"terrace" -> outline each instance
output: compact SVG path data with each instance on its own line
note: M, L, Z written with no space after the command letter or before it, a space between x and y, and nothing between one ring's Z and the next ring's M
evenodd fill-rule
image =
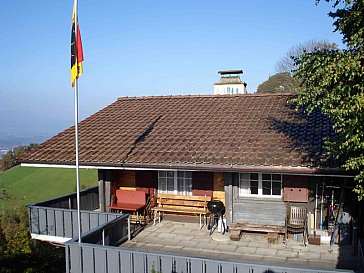
M68 195L29 206L30 214L30 230L33 238L60 243L64 243L66 254L66 272L97 272L103 273L116 272L120 273L135 272L179 272L201 273L214 272L221 273L229 272L233 273L244 272L337 272L352 272L362 267L362 252L354 256L354 248L324 245L309 245L305 247L298 242L290 240L287 245L283 244L282 240L276 244L268 244L265 236L261 237L249 234L243 236L240 241L231 241L228 236L219 234L216 230L210 237L207 228L199 229L198 219L194 217L165 217L162 222L154 226L150 224L145 226L143 230L137 229L130 223L128 214L123 214L100 212L98 207L98 188L92 188L81 192L82 244L78 244L77 231L77 213L75 209L75 194Z
M278 244L268 244L266 236L261 234L248 233L243 235L240 241L230 241L228 234L223 235L216 230L210 237L207 228L199 229L198 223L191 223L183 220L187 218L167 216L165 220L155 226L150 225L137 235L130 241L125 242L121 247L127 247L133 249L142 249L150 251L159 251L209 259L218 259L235 260L261 264L267 264L279 266L287 266L331 270L339 268L342 269L355 269L357 262L357 257L352 255L353 251L352 246L342 247L335 245L331 246L327 244L305 246L301 243L292 239L288 241L287 246L283 242L283 238L280 238Z

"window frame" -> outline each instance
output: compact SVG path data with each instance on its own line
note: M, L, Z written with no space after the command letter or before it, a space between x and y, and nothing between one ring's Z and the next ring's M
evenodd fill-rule
M239 197L248 197L271 198L282 198L283 194L283 176L282 174L270 173L239 173ZM273 183L280 183L280 194L278 195L273 195ZM267 182L269 181L270 183L270 194L263 194L264 189L263 188L263 182ZM251 193L251 182L258 182L258 189L257 194L253 193ZM270 175L270 179L263 179L264 174L265 175ZM254 175L255 174L259 175L257 179L252 179L252 175ZM280 179L273 179L273 177L279 175ZM246 179L248 175L249 179ZM245 178L241 177L245 176Z
M181 195L192 196L192 186L193 182L192 175L192 171L168 170L164 170L162 171L158 171L158 187L157 192L161 194L170 194ZM171 179L171 176L167 176L169 172L173 172L173 191L168 191L167 178ZM161 189L161 179L166 179L165 189ZM183 191L179 191L179 183L182 179L184 185L182 186L184 190ZM186 186L186 181L190 182L190 184ZM166 175L165 176L161 175L161 174L165 173ZM186 188L190 188L187 191Z

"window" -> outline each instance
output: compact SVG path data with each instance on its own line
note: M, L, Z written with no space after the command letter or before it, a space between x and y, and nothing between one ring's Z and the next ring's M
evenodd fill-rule
M188 195L192 195L192 172L184 171L159 171L158 174L158 193L175 194Z
M262 174L262 183L263 195L279 195L280 197L281 193L282 177L280 174Z
M257 173L240 173L239 180L239 194L242 196L252 195L261 196L275 196L280 197L282 193L282 174L269 174L263 173L265 174Z
M174 171L159 171L158 174L158 188L160 192L165 193L173 193L174 191Z

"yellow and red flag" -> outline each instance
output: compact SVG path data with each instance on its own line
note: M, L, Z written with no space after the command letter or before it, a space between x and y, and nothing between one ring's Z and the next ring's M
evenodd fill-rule
M72 18L72 24L71 45L71 83L73 88L75 84L75 80L79 78L82 74L82 63L84 59L83 57L82 44L79 25L78 26L77 5L77 0L74 0L74 4ZM77 36L76 33L76 28L77 30Z

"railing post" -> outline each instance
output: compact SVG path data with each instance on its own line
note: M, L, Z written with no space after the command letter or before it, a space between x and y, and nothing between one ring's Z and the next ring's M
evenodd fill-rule
M32 217L31 219L32 209L32 207L29 207L29 216L28 214L29 229L29 230L32 235L32 222L31 224L32 220L31 222Z
M70 267L69 258L70 260L69 254L70 256L69 246L67 245L65 245L65 259L66 259L65 263L66 269L66 273L70 273Z
M363 250L362 241L360 240L358 240L357 247L357 270L361 273L364 268L364 259Z
M105 230L103 227L102 232L102 245L105 246Z
M127 221L128 225L128 229L127 227L128 231L128 240L130 241L131 240L131 236L130 223L130 216L128 216Z
M38 233L41 234L40 225L40 219L39 206L37 209L37 214L38 218L37 216L38 220L37 218L38 222L37 220L38 229Z

